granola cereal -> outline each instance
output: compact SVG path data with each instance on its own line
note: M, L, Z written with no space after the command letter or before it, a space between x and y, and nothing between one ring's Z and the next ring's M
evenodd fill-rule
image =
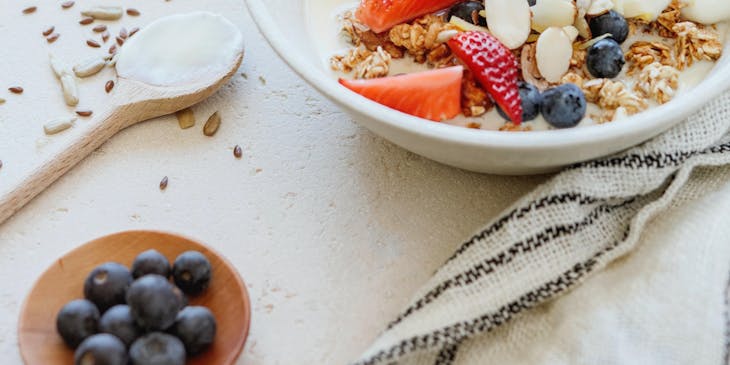
M619 72L606 73L596 69L596 53L589 54L596 44L609 36L608 32L593 34L587 27L592 18L602 16L605 12L586 15L591 2L579 2L577 15L563 14L561 9L530 7L532 22L537 18L541 19L538 27L532 24L532 29L521 45L512 39L499 39L505 29L491 29L501 22L483 22L478 19L485 14L469 10L471 15L464 19L445 16L447 12L413 14L409 21L398 21L385 26L377 22L368 22L367 18L358 19L362 14L361 10L344 12L340 18L342 31L351 47L345 51L330 57L331 69L355 79L368 79L386 77L396 73L409 72L411 68L422 70L444 68L454 66L465 66L460 91L460 108L462 116L470 119L453 123L470 128L490 128L505 131L527 131L546 128L546 122L523 124L506 121L501 124L487 123L484 118L496 118L494 99L505 105L491 94L489 88L479 82L485 74L469 68L468 61L458 59L463 56L463 50L453 50L446 42L466 31L485 31L502 41L502 45L516 58L519 81L536 87L540 92L566 84L574 84L590 106L584 115L589 124L607 123L634 115L652 107L667 103L677 96L682 82L680 76L684 72L699 72L687 69L698 61L714 62L722 56L723 40L728 28L723 24L704 24L690 20L682 13L687 3L683 0L673 0L665 9L625 17L628 39L619 47L621 53L618 59L626 62ZM544 49L547 41L540 43L541 37L551 27L560 27L573 46L566 73L562 63L553 68L543 50L539 63L552 82L545 80L538 67L538 45ZM370 17L388 16L387 11L379 7L406 0L389 0L371 9ZM577 16L573 26L543 24L552 20L567 16ZM558 48L564 52L571 52L562 42ZM510 17L518 12L521 5L513 8ZM612 11L622 15L623 8L617 7ZM561 129L558 122L551 123L546 117L547 122ZM499 79L501 70L492 76ZM553 13L534 14L541 11L548 11ZM508 60L499 67L510 65ZM511 114L513 120L520 114ZM554 78L563 72L562 77Z
M640 91L660 104L664 104L670 101L674 96L678 87L679 72L676 68L662 64L658 62L654 62L641 70L637 87Z

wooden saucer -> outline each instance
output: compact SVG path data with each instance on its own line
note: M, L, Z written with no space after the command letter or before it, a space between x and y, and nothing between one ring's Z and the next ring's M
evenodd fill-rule
M208 307L214 314L217 320L217 334L214 344L204 353L189 359L187 364L202 365L232 365L240 355L249 331L250 319L250 302L246 287L234 267L224 258L210 248L186 238L166 233L150 231L130 231L111 235L94 240L74 250L57 260L38 280L23 304L19 321L18 341L22 357L26 365L73 365L73 351L64 344L55 327L56 315L63 306L71 300L83 298L83 282L90 271L99 264L111 261L120 263L128 267L139 253L149 249L156 249L168 258L171 264L180 253L190 250L196 250L207 256L213 267L212 281L207 291L200 297L190 298L190 305L200 305Z

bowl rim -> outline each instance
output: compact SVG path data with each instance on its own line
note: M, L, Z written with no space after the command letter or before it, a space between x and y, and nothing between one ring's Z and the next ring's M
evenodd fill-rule
M525 133L509 133L487 130L478 130L429 121L403 113L362 97L358 94L343 87L335 80L303 57L296 57L297 52L288 46L289 42L271 16L264 0L245 0L251 16L266 40L280 57L301 77L321 93L342 106L362 115L366 115L390 127L406 132L424 137L447 141L456 144L518 150L541 150L559 147L600 144L631 136L642 135L645 140L657 135L682 121L730 87L730 61L712 71L712 77L706 78L695 87L680 98L621 120L594 126L558 130L536 131Z

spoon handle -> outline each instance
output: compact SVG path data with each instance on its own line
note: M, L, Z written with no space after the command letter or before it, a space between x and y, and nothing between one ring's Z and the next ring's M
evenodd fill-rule
M28 175L10 191L0 196L0 224L5 221L46 188L72 168L111 137L122 129L129 125L129 120L121 110L123 108L116 108L105 114L101 114L88 122L84 122L84 129L78 136L74 136L74 141L46 160Z

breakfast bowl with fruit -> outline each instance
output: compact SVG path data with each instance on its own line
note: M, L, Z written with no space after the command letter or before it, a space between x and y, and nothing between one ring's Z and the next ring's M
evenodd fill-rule
M276 52L304 79L351 114L354 119L377 134L409 150L442 163L474 171L505 174L539 173L614 153L650 139L692 115L730 86L730 63L726 51L730 2L719 0L490 0L482 1L446 0L310 0L302 2L282 0L246 0L253 18Z

